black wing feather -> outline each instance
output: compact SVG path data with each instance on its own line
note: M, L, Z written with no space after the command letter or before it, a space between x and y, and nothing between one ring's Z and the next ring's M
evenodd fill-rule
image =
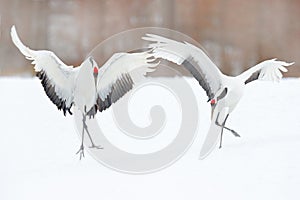
M40 79L43 86L45 92L51 101L57 106L58 110L62 110L65 116L66 116L67 112L71 115L72 115L72 112L70 110L72 106L72 103L68 108L66 105L66 100L64 100L57 95L55 91L55 87L50 83L50 81L47 76L46 73L42 70L43 71L36 72L36 76Z
M112 104L116 102L122 97L129 91L133 88L134 83L130 75L126 73L127 74L122 74L120 78L119 77L113 85L111 91L105 99L106 100L102 100L99 96L96 101L98 109L101 113L104 109L105 110L111 106Z
M245 81L245 84L247 84L253 81L257 80L261 72L261 70L259 70L255 72Z
M199 65L191 56L184 60L184 61L182 64L194 77L199 83L200 85L205 91L209 99L208 101L210 101L215 95L212 90L212 89L208 83L208 82L204 73L202 72L200 67L197 67L195 66Z

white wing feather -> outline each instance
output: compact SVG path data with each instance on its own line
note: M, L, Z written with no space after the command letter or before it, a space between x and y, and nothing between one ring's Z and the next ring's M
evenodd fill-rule
M244 72L237 77L241 78L244 82L251 82L251 81L259 79L260 80L277 81L277 82L281 80L282 76L282 72L286 72L288 71L286 67L290 66L291 65L295 63L289 63L282 61L277 61L276 58L274 59L266 60L258 64Z
M185 61L190 59L194 63L190 66L195 69L189 69L185 66L193 75L197 79L200 84L207 92L209 97L211 97L212 93L216 93L220 87L222 83L222 79L221 78L222 74L215 64L211 60L202 50L195 46L189 43L185 42L184 43L175 41L164 37L152 34L146 34L146 36L141 38L147 41L153 42L148 47L153 49L153 53L154 57L166 59L179 65L184 64ZM194 70L195 73L191 72Z
M154 59L150 57L154 56L148 52L144 52L140 53L116 53L99 69L97 87L97 92L102 101L108 96L112 89L112 87L121 76L125 74L129 74L134 81L143 76L148 72L154 71L158 63L153 63ZM138 69L139 73L135 73Z
M28 60L32 60L32 64L35 64L34 68L36 72L40 72L44 73L47 77L49 83L50 81L50 85L54 87L56 95L63 101L65 101L65 106L70 107L73 100L73 93L75 85L75 80L77 76L79 68L73 68L73 66L68 66L63 63L53 52L45 50L40 50L36 51L30 49L23 44L19 38L16 31L15 26L11 27L11 34L12 40L15 45L20 51Z

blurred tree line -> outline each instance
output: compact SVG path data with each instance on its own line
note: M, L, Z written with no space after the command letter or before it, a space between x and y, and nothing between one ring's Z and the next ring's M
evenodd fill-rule
M296 0L196 0L68 0L64 1L58 0L0 0L0 26L1 30L0 41L0 76L32 74L32 67L17 50L12 44L9 33L11 25L15 24L23 42L34 49L48 49L54 51L66 64L77 66L93 48L100 42L115 34L129 29L141 27L162 27L176 30L188 35L200 43L215 63L227 74L235 75L262 60L276 57L288 61L296 61L295 66L291 68L287 76L300 76L299 64L300 60L300 1Z

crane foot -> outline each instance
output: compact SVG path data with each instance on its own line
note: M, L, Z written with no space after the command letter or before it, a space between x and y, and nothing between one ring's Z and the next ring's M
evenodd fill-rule
M101 149L105 149L99 145L94 145L94 144L89 147L90 148Z
M80 161L84 156L85 158L84 151L84 146L82 145L81 144L80 149L75 153L80 155Z

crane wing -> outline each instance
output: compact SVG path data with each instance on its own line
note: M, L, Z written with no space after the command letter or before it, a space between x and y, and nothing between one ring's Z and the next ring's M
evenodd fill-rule
M210 100L215 96L216 92L220 89L222 82L221 78L222 74L217 67L211 60L202 50L195 46L189 43L185 42L184 43L175 41L164 37L152 34L146 34L146 36L142 38L147 41L154 42L148 46L153 49L153 54L155 58L162 58L177 64L182 65L190 72L199 83L206 92L209 99Z
M72 66L68 66L63 63L53 52L45 50L37 50L39 51L32 50L24 45L19 38L16 31L15 26L11 27L11 34L12 40L15 45L20 51L28 60L32 60L32 64L34 64L34 69L36 73L36 76L40 79L46 93L52 102L56 105L58 109L63 111L65 116L67 111L72 114L70 110L72 106L73 102L73 93L75 85L75 80L77 76L79 69Z
M265 80L278 81L283 77L282 72L286 72L288 71L286 67L290 66L291 65L295 63L289 63L282 61L278 61L275 59L270 59L272 60L267 60L260 63L249 69L238 76L240 78L244 81L245 85L246 84L259 79L261 80Z
M136 80L144 76L148 72L154 71L158 63L153 63L154 59L152 54L148 52L144 52L140 53L116 53L99 69L97 87L97 92L98 96L97 101L98 108L100 112L110 107L112 103L114 103L131 90Z

